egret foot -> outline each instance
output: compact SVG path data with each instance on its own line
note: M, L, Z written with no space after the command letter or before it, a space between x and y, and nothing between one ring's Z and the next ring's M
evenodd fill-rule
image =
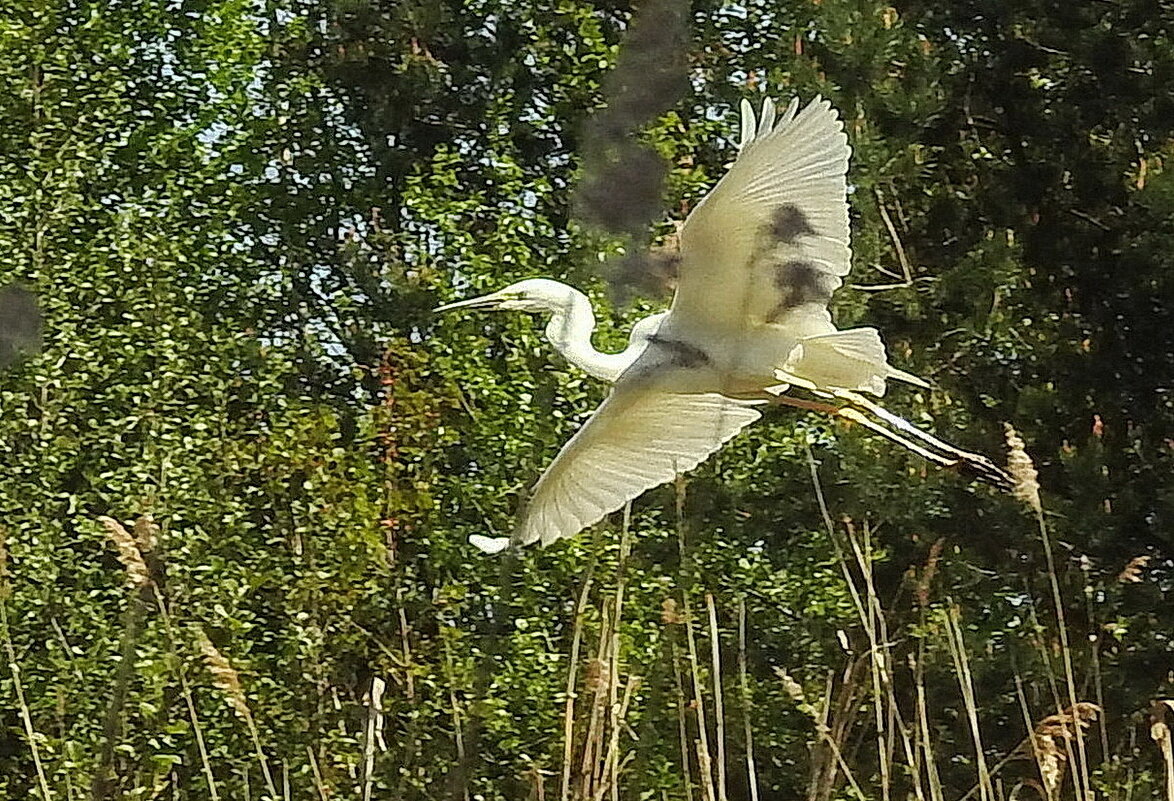
M947 443L918 428L908 421L855 392L840 390L836 395L856 407L871 413L895 428L919 439L957 461L956 466L960 471L988 484L1009 491L1014 487L1014 479L985 455L965 451Z

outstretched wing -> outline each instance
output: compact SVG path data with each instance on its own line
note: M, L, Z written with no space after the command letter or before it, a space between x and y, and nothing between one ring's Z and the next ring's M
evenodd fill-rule
M716 394L672 394L650 390L641 382L620 382L587 423L567 442L539 480L517 524L511 541L522 545L540 541L544 544L573 535L650 489L671 480L678 474L694 468L760 415L752 402L735 400Z
M828 331L830 322L825 305L850 269L849 225L845 178L851 151L839 117L828 101L817 98L801 110L794 99L777 122L773 102L764 102L761 120L756 123L749 102L743 101L740 153L728 172L690 214L680 233L682 262L672 312L678 324L728 331L765 324L800 326L803 335Z

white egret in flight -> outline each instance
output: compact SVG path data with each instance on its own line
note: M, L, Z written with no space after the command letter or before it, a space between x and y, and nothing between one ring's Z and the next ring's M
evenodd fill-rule
M1008 476L984 456L955 449L861 396L862 392L882 397L890 378L925 387L924 381L891 366L876 328L836 329L826 305L850 269L849 220L845 183L850 151L841 120L828 101L817 98L801 110L794 99L778 119L768 98L757 121L748 101L743 100L739 152L729 171L692 211L679 232L679 281L670 310L642 319L633 327L628 347L621 353L600 353L590 343L596 320L585 294L551 279L527 279L488 295L441 306L436 310L487 309L550 314L545 336L570 363L615 386L603 403L561 450L534 487L510 538L471 537L472 543L486 552L572 536L646 491L694 468L759 416L762 404L781 403L837 414L860 423L940 465L963 468L991 484L1008 486ZM792 387L802 388L829 402L807 401L784 395Z

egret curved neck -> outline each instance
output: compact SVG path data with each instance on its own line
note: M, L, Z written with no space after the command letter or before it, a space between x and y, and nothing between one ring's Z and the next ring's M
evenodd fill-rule
M636 356L627 351L616 354L601 353L592 346L591 339L596 323L595 317L589 301L585 295L571 287L565 301L551 309L552 315L546 326L546 336L554 347L571 363L596 378L611 382L615 381Z

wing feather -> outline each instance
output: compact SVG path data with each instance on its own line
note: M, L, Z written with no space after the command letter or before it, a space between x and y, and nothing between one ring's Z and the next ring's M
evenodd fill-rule
M680 233L682 256L678 289L673 304L674 320L712 330L725 330L814 319L820 325L804 334L831 330L825 305L850 269L849 223L845 179L851 151L840 118L828 101L817 98L800 111L794 99L776 123L773 103L765 103L760 123L756 125L748 103L743 104L740 153L728 172L691 213Z
M537 483L511 538L516 544L547 543L576 534L649 489L673 479L679 473L693 469L747 425L760 417L752 402L735 400L716 394L671 394L621 382L582 428L567 442Z

